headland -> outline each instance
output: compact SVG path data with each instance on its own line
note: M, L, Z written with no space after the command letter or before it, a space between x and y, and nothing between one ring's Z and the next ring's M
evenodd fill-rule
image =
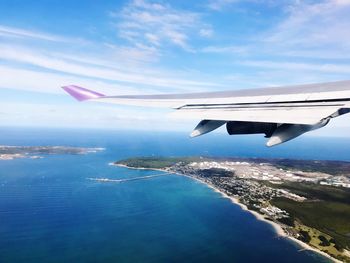
M145 169L161 171L186 176L204 183L227 198L254 214L258 219L267 222L273 226L277 234L291 239L306 249L310 249L329 257L335 261L350 262L350 162L336 161L329 161L247 158L218 158L196 157L141 157L117 161L114 165L135 169Z
M0 160L10 160L22 158L39 159L46 155L59 155L66 154L75 155L79 155L98 152L104 150L103 148L85 148L81 147L61 146L8 146L0 145Z

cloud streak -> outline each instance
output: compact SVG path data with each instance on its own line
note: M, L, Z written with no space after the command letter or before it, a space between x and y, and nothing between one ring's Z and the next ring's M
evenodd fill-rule
M193 51L190 42L190 35L192 34L203 37L210 37L213 33L213 32L210 26L202 21L201 16L195 12L185 11L176 9L167 4L152 3L142 0L134 0L129 4L120 12L112 12L111 16L120 20L116 25L119 36L133 43L141 44L148 47L175 46L187 51Z
M108 95L152 93L173 93L295 84L306 82L316 82L346 79L350 73L350 37L348 33L350 26L350 0L299 1L289 0L278 1L242 0L208 0L203 3L191 3L157 0L131 0L123 4L117 2L114 9L109 6L103 10L105 17L98 21L91 20L86 26L101 26L101 31L86 33L83 28L66 30L70 35L82 38L72 38L67 35L57 35L35 29L23 18L22 22L23 28L0 25L0 87L5 95L11 92L22 97L21 101L32 100L32 105L17 103L2 103L3 116L8 116L7 122L11 122L11 116L20 116L13 123L36 121L52 125L66 121L69 125L82 124L89 126L100 125L101 127L115 121L117 126L133 127L135 121L147 124L148 118L155 128L159 120L165 116L154 112L139 110L124 110L120 108L104 107L93 104L77 104L69 96L64 96L60 86L74 84L97 90ZM51 98L52 106L48 105L35 107L35 95ZM59 108L58 101L69 106ZM56 94L62 94L55 105ZM21 25L19 17L16 24ZM117 10L111 13L105 10ZM127 116L138 116L132 119Z
M232 68L243 64L245 72L249 72L249 77L241 73L236 75L241 80L250 78L250 82L259 82L259 77L261 81L273 83L277 81L280 85L284 85L293 83L330 81L341 79L349 79L350 69L350 37L348 33L350 26L350 0L323 0L314 2L296 1L285 1L273 6L274 13L279 10L280 14L275 18L275 22L265 29L246 36L238 42L225 43L221 45L212 45L202 48L200 52L216 55L227 56L231 61ZM241 1L223 1L217 0L209 3L222 4L239 4L239 8L245 8ZM256 7L263 4L265 14L260 15L269 15L266 6L259 1L254 1Z
M0 25L0 36L4 37L21 38L28 38L37 40L41 40L53 42L64 42L69 43L78 41L78 39L71 38L50 34L36 31L28 30L20 28L4 26L5 25Z
M96 51L89 50L88 55L71 54L69 51L64 53L55 51L56 47L38 47L30 41L32 40L63 41L60 45L62 51L71 43L66 43L65 40L74 41L65 37L55 36L44 33L39 34L34 31L23 30L18 28L12 28L0 25L1 32L7 32L3 36L4 39L11 40L13 34L21 35L22 42L16 45L11 42L0 44L0 73L2 77L0 80L0 87L33 91L55 93L57 88L62 85L73 84L87 85L92 88L102 88L102 90L107 90L111 93L113 85L116 89L117 94L124 93L135 93L135 90L147 89L141 93L159 93L169 89L173 92L178 92L185 89L194 90L217 85L215 84L196 80L185 73L177 74L158 69L147 62L146 64L134 64L124 67L130 61L125 59L127 57L141 57L143 53L139 54L139 48L122 47L114 45L105 46L105 53L110 56L102 55L98 52L104 44L95 44ZM149 53L147 56L153 55L151 47L145 47ZM83 49L80 53L84 53Z
M350 1L329 0L311 4L306 4L302 2L297 2L296 4L289 7L288 17L278 25L275 29L271 31L270 35L266 36L265 41L278 45L282 44L291 48L311 48L320 47L324 48L332 46L333 47L350 49L350 37L348 33L350 25L350 19L348 15L350 11Z
M286 62L283 62L259 60L260 61L245 61L241 62L242 65L261 68L268 69L282 69L287 70L308 71L312 71L328 73L350 74L350 65L346 64L345 65L333 64L323 64L317 63L319 64L313 63L315 64L309 63Z
M222 10L229 5L235 3L239 2L241 0L210 0L208 4L207 5L208 8L216 11L220 11Z

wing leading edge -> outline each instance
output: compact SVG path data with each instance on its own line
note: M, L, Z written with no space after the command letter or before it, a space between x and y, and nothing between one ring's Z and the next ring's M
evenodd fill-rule
M103 94L73 85L62 87L66 92L79 101L92 101L125 105L160 107L167 107L176 110L173 114L182 118L196 118L202 120L192 132L191 137L195 137L212 131L225 124L229 134L253 134L262 133L268 138L267 147L279 144L294 138L304 133L327 125L330 119L350 112L350 81L337 82L294 86L278 88L272 88L204 93L141 95L107 96Z

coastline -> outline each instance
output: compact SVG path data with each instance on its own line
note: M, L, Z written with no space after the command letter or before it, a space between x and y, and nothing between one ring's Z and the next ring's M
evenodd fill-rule
M315 252L321 255L326 257L334 262L341 263L343 262L333 257L332 257L328 254L313 247L297 239L286 234L286 233L281 226L277 223L273 221L267 219L262 215L255 211L251 210L245 205L239 202L238 198L233 197L226 194L216 187L197 178L192 177L187 175L178 174L176 175L184 176L188 177L206 185L208 187L220 194L225 198L230 199L230 201L234 204L238 205L241 209L250 213L254 215L254 216L257 220L262 221L272 226L275 232L279 237L286 238L290 240L300 246L301 246L301 249L308 250Z
M255 211L248 209L248 207L240 202L238 198L228 195L215 186L200 179L189 175L172 172L169 173L180 176L184 176L201 183L205 185L221 195L221 196L230 200L234 204L238 205L241 209L250 213L254 216L257 220L262 221L270 225L274 230L278 237L286 238L293 242L301 247L300 251L301 250L309 250L317 253L337 263L343 263L339 260L322 251L319 250L295 238L288 235L284 230L281 225L273 221L267 219L262 215ZM165 172L170 172L164 169L148 168L139 167L141 168L131 167L121 164L109 163L112 165L119 167L130 169L139 170L147 170Z

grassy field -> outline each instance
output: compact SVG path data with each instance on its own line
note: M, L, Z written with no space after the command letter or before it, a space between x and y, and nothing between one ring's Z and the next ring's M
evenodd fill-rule
M329 235L334 238L339 247L345 248L350 246L350 205L334 202L322 201L298 202L288 199L280 198L272 201L272 204L280 208L285 210L292 215L295 219L299 220L306 225L317 229Z
M338 250L336 246L332 241L333 241L332 237L314 228L309 227L298 223L297 221L295 227L295 229L300 233L302 232L307 233L308 237L309 235L309 239L308 243L314 247L316 247L318 250L323 251L331 255L336 258L340 259L346 262L348 259L342 255L344 254Z
M320 250L324 251L333 256L344 261L349 262L348 258L344 258L341 252L344 248L348 250L350 247L350 190L345 188L341 188L330 186L323 186L318 184L308 183L285 182L278 186L267 183L270 187L283 188L299 195L307 197L307 201L299 202L284 198L276 198L270 203L288 212L291 216L295 223L295 229L301 234L303 240Z
M345 203L322 201L315 201L297 202L289 199L279 198L270 202L274 205L288 212L295 221L295 228L299 233L306 232L309 239L311 240L302 240L307 243L308 243L317 248L330 254L339 259L349 262L349 258L342 258L342 249L346 249L349 250L350 246L350 205ZM323 238L327 242L321 242Z
M339 247L346 248L350 248L350 189L333 187L331 186L324 186L316 184L286 182L276 187L286 189L294 193L307 197L309 201L301 202L297 202L289 199L279 198L272 201L274 205L289 212L295 219L300 220L303 224L316 229L331 236Z
M342 203L350 205L350 189L346 188L322 185L311 183L285 182L281 185L277 185L266 183L271 187L283 188L299 195L307 197L308 199L317 200L336 202Z

